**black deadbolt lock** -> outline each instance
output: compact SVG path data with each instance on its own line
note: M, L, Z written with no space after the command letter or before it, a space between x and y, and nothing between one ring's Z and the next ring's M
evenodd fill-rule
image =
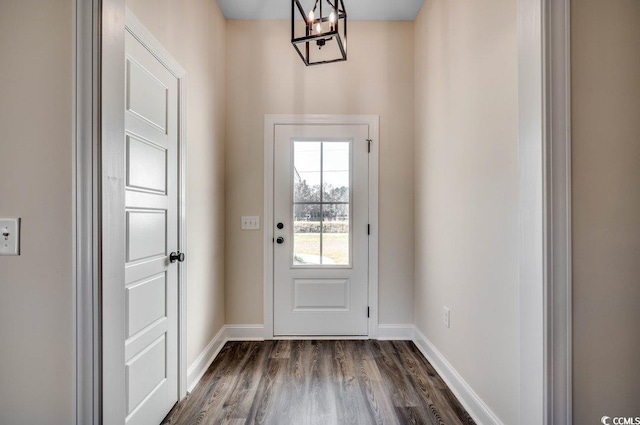
M182 262L185 260L185 254L178 251L179 252L172 252L170 255L170 262L173 263L177 261Z
M277 223L277 228L281 230L284 228L284 224L280 222L281 223Z

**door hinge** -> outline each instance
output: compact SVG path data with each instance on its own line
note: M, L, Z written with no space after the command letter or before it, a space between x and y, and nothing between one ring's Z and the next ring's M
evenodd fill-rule
M372 139L366 139L366 140L368 143L368 153L372 152L371 151L371 149Z
M371 231L371 227L369 223L367 226L367 233L368 235L372 234L370 233Z
M370 307L367 307L367 316L369 319L370 315Z

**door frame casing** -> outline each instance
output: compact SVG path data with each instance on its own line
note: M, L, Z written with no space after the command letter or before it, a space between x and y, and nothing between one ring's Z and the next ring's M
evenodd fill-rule
M274 248L273 243L275 222L273 214L274 202L274 175L275 125L369 125L369 137L372 141L369 156L369 223L371 227L368 243L369 250L368 279L368 305L370 309L368 320L368 338L377 338L378 321L378 190L379 146L380 142L379 133L379 116L375 115L300 115L266 114L264 120L264 179L263 244L264 252L263 263L264 339L274 339Z
M517 0L518 61L519 231L520 405L520 425L572 424L572 302L571 191L571 91L570 48L570 0Z
M74 101L73 198L73 270L73 303L74 365L73 388L74 397L73 424L100 424L101 411L100 386L100 312L99 285L100 277L99 248L99 203L98 199L100 175L99 135L100 127L100 84L98 71L100 64L100 15L99 0L76 0L73 4L74 23L73 38L75 52L74 59Z

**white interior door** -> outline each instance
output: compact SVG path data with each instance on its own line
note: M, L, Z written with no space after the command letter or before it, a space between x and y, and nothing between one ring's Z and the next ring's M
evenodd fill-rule
M314 335L368 335L368 320L368 150L369 126L365 124L351 125L275 125L274 145L274 336Z
M126 231L125 298L125 388L126 424L159 424L178 399L178 346L177 342L178 282L177 264L170 263L169 254L177 250L178 242L178 168L178 80L127 30L125 42L126 59L125 112L125 175L126 179L125 208Z

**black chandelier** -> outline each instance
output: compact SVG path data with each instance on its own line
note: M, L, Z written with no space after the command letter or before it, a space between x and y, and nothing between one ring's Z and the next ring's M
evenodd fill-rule
M347 16L343 0L315 0L313 7L306 13L299 0L292 0L292 19L291 23L292 35L292 43L305 65L316 65L343 61L347 61Z

